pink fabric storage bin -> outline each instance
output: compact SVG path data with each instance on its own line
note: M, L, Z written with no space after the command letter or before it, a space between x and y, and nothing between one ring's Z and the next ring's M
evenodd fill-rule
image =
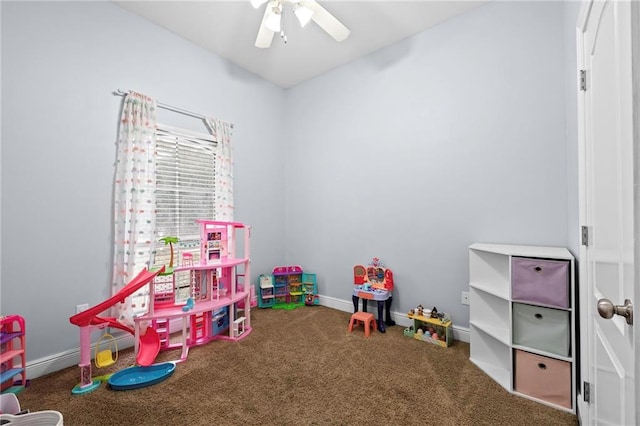
M514 376L514 391L572 410L571 365L569 362L555 359L519 350L514 350L515 359L514 364L515 375Z
M569 308L569 261L538 259L532 258L512 257L512 300L516 301L527 302L565 308Z

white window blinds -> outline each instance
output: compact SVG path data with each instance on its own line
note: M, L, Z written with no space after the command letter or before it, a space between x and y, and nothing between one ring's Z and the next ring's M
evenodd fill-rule
M174 249L176 255L174 266L180 265L177 253L188 251L194 253L194 262L199 259L199 229L195 219L209 219L215 217L215 192L214 175L216 164L216 157L215 153L216 143L211 135L195 133L191 131L158 124L157 129L156 199L156 227L159 238L170 236L179 237L180 241ZM160 242L157 245L155 265L169 264L170 250Z

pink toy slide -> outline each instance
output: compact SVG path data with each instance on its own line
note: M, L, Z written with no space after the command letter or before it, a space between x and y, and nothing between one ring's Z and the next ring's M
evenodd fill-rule
M164 271L164 265L162 268L154 271L143 270L123 288L117 293L108 299L69 318L71 323L80 327L86 327L95 326L103 324L126 331L134 335L134 330L122 324L112 317L99 317L98 315L107 309L118 303L123 303L126 298L142 287L150 282L160 273ZM139 340L139 349L136 358L136 364L143 366L150 366L153 362L158 354L160 349L160 339L157 333L154 329L149 327Z

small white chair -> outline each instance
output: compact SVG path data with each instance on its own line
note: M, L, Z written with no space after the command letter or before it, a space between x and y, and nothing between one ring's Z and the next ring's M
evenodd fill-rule
M233 329L233 333L234 337L238 337L244 333L245 331L245 319L247 319L243 316L234 320Z

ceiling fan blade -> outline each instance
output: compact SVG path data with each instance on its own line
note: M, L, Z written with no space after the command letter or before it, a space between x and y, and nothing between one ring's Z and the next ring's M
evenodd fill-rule
M350 35L350 30L323 7L314 0L302 0L300 4L314 12L311 18L317 24L339 43L344 40Z
M266 27L265 22L269 13L269 6L267 6L261 22L255 43L255 46L259 48L269 48L271 45L273 39L274 33L273 31Z
M258 8L259 7L263 4L267 2L269 0L250 0L250 2L254 8Z

